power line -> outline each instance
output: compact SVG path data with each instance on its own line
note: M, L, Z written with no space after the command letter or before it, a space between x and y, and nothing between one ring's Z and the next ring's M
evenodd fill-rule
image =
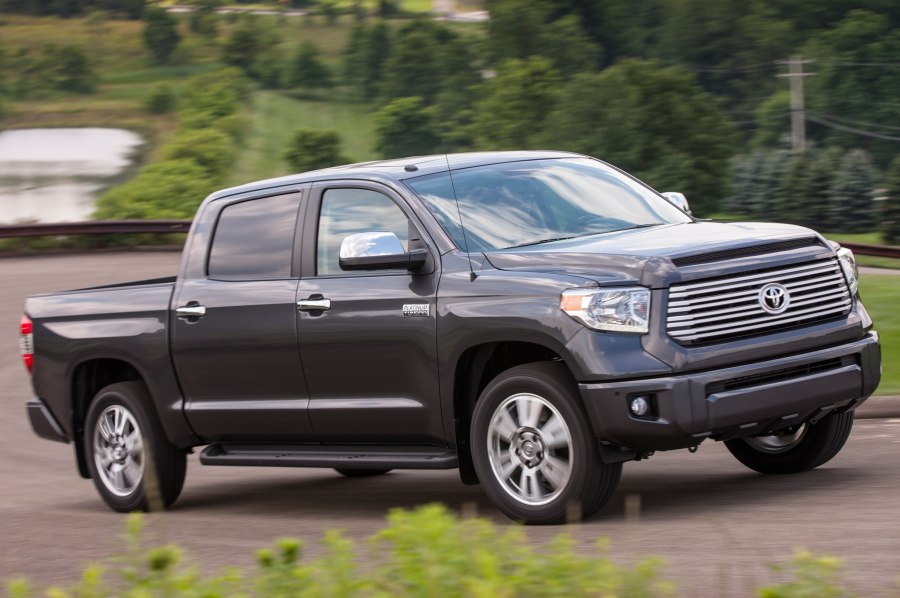
M867 127L872 127L900 131L900 127L854 120L849 118L828 114L822 114L822 117L829 119Z
M862 136L893 141L900 141L900 137L896 137L870 131L867 131L844 125L820 117L813 114L807 113L806 120L835 129Z
M725 74L730 73L756 72L776 69L778 67L770 61L750 65L727 68L712 67L708 68L686 66L687 69L696 72L719 73Z
M871 63L851 62L834 61L827 62L823 62L822 64L837 66L852 66L857 67L859 66L868 67L900 68L900 62L890 63L879 63L875 62Z

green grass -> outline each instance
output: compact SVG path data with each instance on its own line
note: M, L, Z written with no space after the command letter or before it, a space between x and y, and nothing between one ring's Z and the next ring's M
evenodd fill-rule
M310 128L336 131L342 138L342 152L353 161L363 161L377 158L374 148L374 127L371 117L371 109L368 105L320 99L298 99L278 92L260 91L255 94L251 111L251 123L249 132L242 145L230 183L239 184L254 180L284 175L292 172L282 157L294 132L299 129Z
M887 274L883 275L865 275L861 276L860 291L863 302L875 322L875 328L879 332L882 346L883 374L882 382L875 394L884 395L900 395L900 312L895 308L900 302L900 276Z

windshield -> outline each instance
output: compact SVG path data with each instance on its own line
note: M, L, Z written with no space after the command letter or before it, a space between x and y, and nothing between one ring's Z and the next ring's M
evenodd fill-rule
M691 222L689 217L649 188L601 162L585 158L522 161L462 169L453 172L452 181L446 171L404 181L425 203L460 249L483 252L646 226ZM465 236L460 225L460 212L465 229Z

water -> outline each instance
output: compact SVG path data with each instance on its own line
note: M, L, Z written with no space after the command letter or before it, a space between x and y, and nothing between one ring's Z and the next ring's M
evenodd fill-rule
M108 186L131 165L135 152L143 142L140 136L128 130L100 128L50 128L0 131L0 223L5 224L20 222L62 222L88 220L93 211L95 201L101 190Z

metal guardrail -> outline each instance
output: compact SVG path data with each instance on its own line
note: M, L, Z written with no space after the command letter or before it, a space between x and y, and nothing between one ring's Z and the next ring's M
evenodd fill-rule
M863 244L841 242L842 246L847 248L855 253L853 254L877 257L900 259L900 247L896 246L883 246Z
M122 221L90 221L84 222L4 225L0 227L0 238L54 236L83 235L118 234L148 234L188 233L192 220L124 220Z
M0 225L0 238L80 235L121 234L155 234L188 233L192 222L188 220L124 220L122 221L94 221L65 223ZM842 242L841 245L850 249L859 255L900 259L900 246L883 246Z

